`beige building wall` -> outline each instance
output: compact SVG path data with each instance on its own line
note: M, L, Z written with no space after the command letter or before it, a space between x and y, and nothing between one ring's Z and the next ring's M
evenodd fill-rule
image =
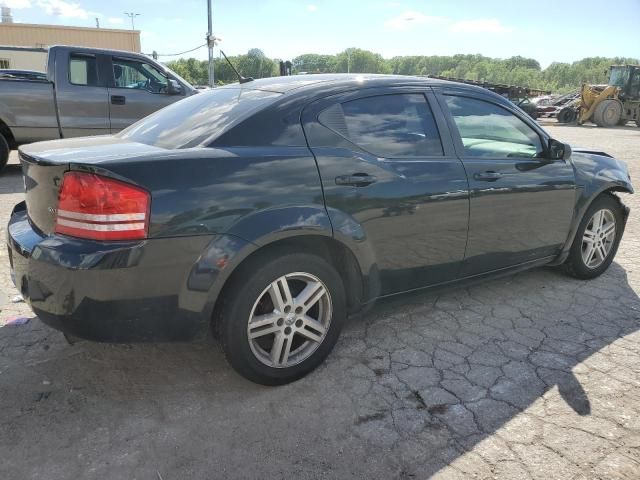
M140 30L130 30L77 27L12 23L0 23L0 46L48 47L52 45L67 45L121 50L136 52L140 52Z
M41 71L46 71L47 54L46 50L30 49L13 49L0 46L0 68L4 68Z

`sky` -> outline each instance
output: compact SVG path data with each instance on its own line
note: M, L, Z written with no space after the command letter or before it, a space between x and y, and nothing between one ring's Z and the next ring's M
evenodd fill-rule
M245 53L251 48L259 48L272 58L291 59L302 53L334 54L351 47L371 50L388 58L399 55L423 55L482 54L489 57L506 58L515 55L536 58L544 68L553 61L571 62L589 56L613 56L640 57L640 44L637 31L640 25L640 0L526 0L395 0L213 0L213 33L221 39L219 46L229 55ZM32 0L0 0L11 8L15 22L95 27L97 17L102 28L131 28L131 21L123 12L136 12L135 28L141 30L142 52L166 55L183 52L203 44L207 29L207 4L206 0ZM208 56L205 47L183 56L204 59ZM180 56L162 56L163 62Z

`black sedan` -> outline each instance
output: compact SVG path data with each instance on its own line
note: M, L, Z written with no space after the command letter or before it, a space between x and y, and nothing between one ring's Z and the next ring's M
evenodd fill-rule
M577 151L552 138L527 115L504 98L480 88L437 80L399 76L315 75L258 80L219 88L185 99L142 120L116 135L45 142L22 147L20 153L27 199L15 207L7 230L11 267L17 287L43 322L68 334L93 340L117 342L199 338L211 330L220 338L230 364L245 377L264 384L281 384L300 378L321 363L335 345L345 318L377 299L418 289L438 287L544 265L557 265L580 280L601 275L613 261L629 213L617 192L633 193L626 165L602 152Z

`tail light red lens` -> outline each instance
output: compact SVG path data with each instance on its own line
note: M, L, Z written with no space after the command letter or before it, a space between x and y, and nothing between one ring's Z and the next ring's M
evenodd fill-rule
M106 177L84 172L66 172L59 195L55 232L76 237L98 240L121 240L142 239L147 237L150 197L148 192L136 186Z

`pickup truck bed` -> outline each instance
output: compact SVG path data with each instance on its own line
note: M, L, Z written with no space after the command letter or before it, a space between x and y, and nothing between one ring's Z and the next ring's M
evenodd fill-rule
M115 133L153 112L185 97L197 93L196 89L169 69L138 53L79 47L56 46L49 48L47 66L47 80L34 80L0 77L0 170L6 164L10 150L27 143L44 140Z

